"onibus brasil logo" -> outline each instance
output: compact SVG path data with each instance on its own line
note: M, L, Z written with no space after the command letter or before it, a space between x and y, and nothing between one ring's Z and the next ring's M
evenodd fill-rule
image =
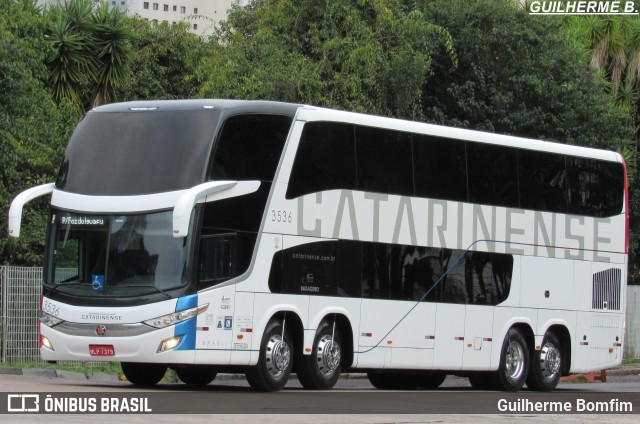
M528 2L528 12L532 15L637 15L639 14L634 1L616 1L594 0L562 0L540 1L535 0Z

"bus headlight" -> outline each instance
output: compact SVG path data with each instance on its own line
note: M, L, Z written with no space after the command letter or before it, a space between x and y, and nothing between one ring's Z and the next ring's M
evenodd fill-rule
M55 325L59 324L64 321L63 320L59 318L39 310L39 314L38 319L45 325L50 327L54 327Z
M182 336L176 336L162 341L157 351L157 353L159 353L173 349L178 346L181 340Z
M205 304L200 306L177 312L158 317L150 320L144 321L144 324L157 328L164 328L192 318L203 312L207 310L209 304Z

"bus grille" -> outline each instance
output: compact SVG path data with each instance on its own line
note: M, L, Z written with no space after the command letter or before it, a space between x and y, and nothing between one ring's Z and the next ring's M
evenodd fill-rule
M593 274L592 309L601 310L620 310L621 286L621 270L616 268L612 268Z

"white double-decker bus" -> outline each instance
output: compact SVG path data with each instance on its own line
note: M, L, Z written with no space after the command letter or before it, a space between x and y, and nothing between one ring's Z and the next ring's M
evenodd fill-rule
M553 390L562 375L605 369L621 363L627 266L628 205L625 164L621 156L613 152L306 106L262 101L196 100L134 102L101 106L88 113L70 138L56 182L30 189L17 196L10 209L9 233L18 237L23 205L34 197L51 194L39 336L41 356L46 361L117 361L132 384L154 386L171 367L186 384L209 384L219 372L245 373L252 388L267 391L282 389L293 371L307 389L331 389L343 371L366 372L374 387L392 389L436 388L448 374L467 375L474 387L516 391L525 385L534 390Z

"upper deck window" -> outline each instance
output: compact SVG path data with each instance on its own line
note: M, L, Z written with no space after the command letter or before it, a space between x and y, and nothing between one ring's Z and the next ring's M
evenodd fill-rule
M272 181L274 177L291 124L292 118L288 116L274 115L251 114L234 116L225 120L216 148L211 174L211 180L253 180Z

